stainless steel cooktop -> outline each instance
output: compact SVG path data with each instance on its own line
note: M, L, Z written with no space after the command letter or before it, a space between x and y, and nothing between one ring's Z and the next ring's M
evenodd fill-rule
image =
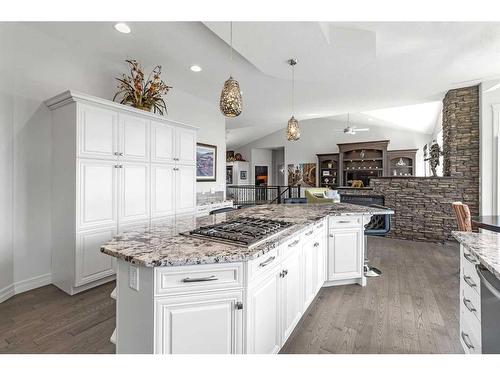
M192 231L181 233L183 235L211 240L250 247L255 246L281 232L292 225L293 223L283 221L246 217L238 217L240 218L230 220L216 224L207 226L203 226Z

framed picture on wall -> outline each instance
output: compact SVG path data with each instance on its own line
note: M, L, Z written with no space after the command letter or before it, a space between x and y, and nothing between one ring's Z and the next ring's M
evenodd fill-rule
M247 171L240 171L240 179L242 180L246 180L247 178Z
M196 173L197 181L216 181L217 157L217 145L212 145L200 143L197 143L196 154Z

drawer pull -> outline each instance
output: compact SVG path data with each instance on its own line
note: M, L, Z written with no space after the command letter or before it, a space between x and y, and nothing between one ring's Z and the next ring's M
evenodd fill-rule
M470 300L465 298L464 296L463 301L463 303L467 309L471 312L473 312L477 311L474 307Z
M264 267L268 265L274 261L276 257L274 256L269 257L266 261L265 261L259 264L259 267Z
M346 220L339 220L341 221L336 221L336 223L345 224L352 223L352 221Z
M474 347L470 340L470 339L469 335L465 333L462 330L461 335L461 336L464 342L468 349L474 349Z
M197 278L191 278L189 277L182 279L182 282L187 283L197 282L214 281L218 280L218 278L216 276L212 275L212 276Z
M319 245L318 241L317 243L316 241L313 246L316 247L320 246Z
M310 236L313 232L313 230L308 231L310 232L305 233L306 236Z
M469 276L465 276L464 274L463 278L467 285L468 285L472 288L478 287L476 286L478 285L473 282L471 277Z
M323 227L325 225L322 223L316 227L318 229Z
M464 252L464 258L470 262L471 263L475 265L477 263L473 257L469 254Z
M295 241L289 244L288 247L293 247L297 245L300 241L301 240L295 240Z

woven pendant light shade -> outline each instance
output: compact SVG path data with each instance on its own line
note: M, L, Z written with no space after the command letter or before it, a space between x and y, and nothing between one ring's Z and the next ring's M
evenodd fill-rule
M229 117L235 117L241 114L242 110L242 97L238 81L234 80L231 76L229 79L225 81L224 86L221 93L220 100L220 109L223 115Z
M300 130L299 125L297 120L293 116L289 119L286 131L287 139L289 141L296 141L300 139Z

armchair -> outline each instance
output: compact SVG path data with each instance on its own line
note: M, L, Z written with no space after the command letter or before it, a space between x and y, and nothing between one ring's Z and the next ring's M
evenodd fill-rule
M305 189L305 196L307 199L307 204L316 203L329 204L333 203L333 199L329 198L326 198L325 193L330 189L326 188L309 188Z

